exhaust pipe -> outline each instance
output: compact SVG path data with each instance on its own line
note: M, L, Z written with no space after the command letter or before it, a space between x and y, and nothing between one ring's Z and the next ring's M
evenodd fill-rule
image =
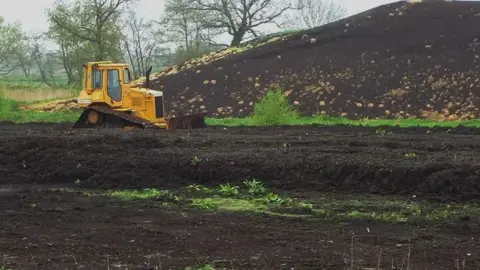
M148 70L146 72L146 79L145 88L150 88L150 75L152 68L152 66L150 66Z

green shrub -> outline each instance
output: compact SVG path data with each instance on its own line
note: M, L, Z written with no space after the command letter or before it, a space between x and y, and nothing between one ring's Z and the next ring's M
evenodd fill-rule
M293 120L298 119L298 113L288 102L288 100L281 90L278 89L273 91L269 91L260 102L257 103L254 108L254 113L252 117L254 124L259 125L276 125L287 124Z

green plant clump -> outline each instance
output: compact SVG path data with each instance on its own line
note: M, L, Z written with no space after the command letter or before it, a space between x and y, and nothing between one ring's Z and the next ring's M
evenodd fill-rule
M246 185L248 189L248 193L255 196L257 195L261 195L266 193L266 188L264 187L262 182L258 181L255 179L251 180L245 180L244 183Z
M234 196L239 194L239 187L237 186L232 185L228 183L224 185L220 185L220 192L225 196Z
M287 98L280 89L278 89L273 91L269 91L260 102L257 103L254 108L254 113L252 117L253 122L257 125L265 126L282 125L286 125L290 122L295 121L299 116L298 112L290 105Z
M152 188L147 188L142 190L136 190L114 191L109 191L105 194L110 197L115 197L120 199L129 201L142 200L148 200L146 199L155 200L169 200L176 201L179 199L169 191L165 190L159 190Z

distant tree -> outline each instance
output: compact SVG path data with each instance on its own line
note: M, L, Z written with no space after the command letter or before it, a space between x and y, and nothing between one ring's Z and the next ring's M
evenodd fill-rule
M45 34L35 34L32 38L32 45L31 60L36 66L38 70L41 80L46 84L52 87L56 86L54 76L54 68L57 64L56 62L60 59L57 55L47 52L46 48L41 43L46 40Z
M312 28L333 22L340 19L344 17L347 13L346 9L339 4L337 4L335 0L295 0L295 8L289 14L284 17L285 18L284 25L288 26L289 28L296 29Z
M67 3L62 0L57 0L53 7L47 12L50 25L47 34L51 41L55 42L59 47L58 53L70 84L78 84L81 80L83 69L83 63L87 61L98 61L107 60L118 61L122 59L122 29L117 25L124 12L124 7L128 4L138 0L74 0Z
M282 14L293 7L284 0L187 0L184 9L192 11L203 12L200 21L203 28L226 33L232 36L230 45L235 46L240 44L248 34L258 37L259 35L257 28L262 25L275 24Z
M62 0L57 0L53 9L48 11L48 15L53 31L61 31L82 41L93 43L96 47L93 61L107 60L108 57L111 57L109 49L113 48L117 49L120 42L120 37L118 33L118 29L116 22L120 19L124 5L138 0L76 0L69 5Z
M32 43L33 42L32 37L28 36L29 37L26 36L24 41L23 48L23 49L18 52L16 58L17 56L18 62L18 67L23 73L26 78L30 77L32 68L36 65L35 64L33 57L33 53L34 47Z
M22 66L23 61L26 61L26 57L29 53L28 39L27 35L23 32L20 23L10 24L6 23L3 17L0 17L0 75L6 75L10 73L14 70Z

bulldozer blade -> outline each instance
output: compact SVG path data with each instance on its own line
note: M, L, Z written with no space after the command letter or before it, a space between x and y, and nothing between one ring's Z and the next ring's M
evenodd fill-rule
M168 129L193 129L206 128L205 117L206 113L199 113L201 114L185 115L184 115L167 119L167 123Z

